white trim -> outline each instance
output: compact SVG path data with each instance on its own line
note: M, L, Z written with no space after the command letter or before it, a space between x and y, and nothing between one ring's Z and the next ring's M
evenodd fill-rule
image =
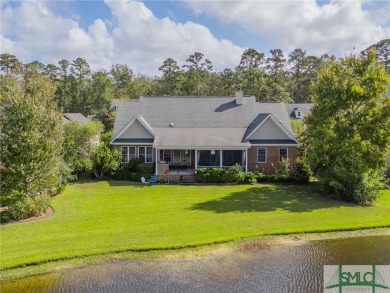
M265 146L263 147L267 146L271 146L284 147L296 147L299 145L297 144L252 144L252 146L256 147L261 146L259 147Z
M140 122L143 127L154 137L156 136L155 132L153 130L149 125L145 123L143 117L141 116L135 115L122 130L112 139L111 138L110 144L114 144L112 142L123 134L136 120Z
M216 147L204 146L206 147L198 146L191 146L179 147L171 146L167 147L153 146L156 148L158 147L159 149L164 150L173 150L171 149L180 150L191 150L195 149L200 150L245 150L251 148L251 146L241 147Z
M258 147L257 150L257 163L262 164L268 163L267 162L267 148L265 147ZM259 154L258 152L260 149L264 149L265 151L265 162L260 162L259 159Z
M248 172L248 150L245 150L245 172Z
M294 135L293 135L285 128L283 124L276 119L272 114L268 114L268 116L244 139L248 139L267 121L270 117L274 123L291 139L297 142L298 144L298 142Z
M155 168L155 175L158 175L158 160L159 162L158 158L159 160L158 156L158 152L159 152L157 148L155 150L155 163L156 161Z
M219 150L220 154L219 153L220 159L219 157L220 161L220 168L224 167L223 166L223 161L222 163L223 157L222 152L224 151L221 149Z
M153 143L123 143L117 142L119 143L109 143L112 145L129 146L153 146Z
M281 160L280 151L282 149L286 149L287 153L286 151L286 158L290 158L288 156L288 147L279 147L279 162Z
M197 167L198 162L197 153L197 149L195 149L195 163L194 167L195 165L195 170L196 170L198 166Z

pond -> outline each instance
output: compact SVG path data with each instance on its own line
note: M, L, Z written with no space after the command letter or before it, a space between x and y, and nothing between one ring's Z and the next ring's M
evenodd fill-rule
M390 264L390 236L370 236L314 241L307 242L303 244L281 244L258 248L237 249L227 253L211 253L205 256L177 259L162 258L158 259L115 261L83 267L64 270L57 272L4 281L1 284L1 292L144 292L323 292L323 265L359 265L375 264L379 265Z

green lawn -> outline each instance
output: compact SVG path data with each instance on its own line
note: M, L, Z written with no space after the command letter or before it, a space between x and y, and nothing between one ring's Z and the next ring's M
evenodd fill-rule
M390 226L390 190L383 191L382 197L372 206L360 206L324 199L316 194L308 187L268 185L231 185L201 186L159 185L148 186L123 182L83 182L69 185L62 194L54 198L52 203L55 213L51 216L42 220L6 225L1 226L1 269L65 258L130 250L143 250L181 247L227 241L244 237L272 234L353 229L368 227Z

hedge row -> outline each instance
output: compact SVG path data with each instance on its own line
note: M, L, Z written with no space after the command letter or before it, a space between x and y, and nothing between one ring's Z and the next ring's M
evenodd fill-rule
M287 175L275 174L267 175L260 172L242 172L241 167L234 167L229 169L209 168L201 168L197 169L196 177L198 182L205 183L238 183L253 184L257 182L282 183L305 184L309 182L309 174L291 175Z

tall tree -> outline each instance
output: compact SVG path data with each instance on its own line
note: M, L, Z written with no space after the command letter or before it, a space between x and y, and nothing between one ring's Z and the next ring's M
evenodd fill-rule
M241 57L240 64L236 68L239 83L241 87L245 94L250 95L255 95L260 100L264 99L263 94L262 94L266 86L265 81L266 75L263 67L262 67L265 61L264 58L264 54L252 48L245 50Z
M92 107L90 97L90 80L91 70L89 65L85 59L81 58L76 58L78 59L72 61L70 71L74 78L71 83L73 87L72 92L72 106L71 108L72 112L80 112L85 115L90 114Z
M63 59L58 62L59 66L59 70L60 78L58 86L55 94L58 106L63 109L64 112L69 112L71 104L70 106L71 100L70 102L71 88L71 83L69 75L69 68L70 64L68 60Z
M370 46L370 47L364 51L365 54L368 50L373 49L376 51L377 56L377 60L383 64L386 69L387 73L390 74L390 39L384 39L377 43Z
M22 62L16 58L16 56L9 54L5 53L0 55L0 69L6 74L17 74L21 73L22 69Z
M113 84L111 79L106 71L102 70L92 74L91 91L91 97L92 109L90 114L102 114L107 112L110 106L110 104L114 96Z
M30 71L23 79L17 79L9 75L1 76L1 96L2 114L0 119L1 135L0 154L2 167L0 169L0 184L2 197L7 199L7 203L16 218L28 217L39 213L47 208L49 196L58 185L60 176L59 162L62 144L62 117L56 106L54 99L55 87L48 77Z
M226 68L218 75L220 75L221 85L220 93L218 94L225 96L233 95L238 85L238 80L237 76L233 70Z
M169 58L164 61L162 66L159 67L159 71L163 71L163 75L161 79L160 78L160 82L162 85L162 95L176 95L180 94L180 90L182 73L181 74L180 68L175 60L171 58Z
M117 64L112 66L110 73L113 79L114 89L114 97L117 99L127 99L131 97L131 93L132 91L134 74L132 70L126 65Z
M315 80L318 70L326 63L330 62L334 60L334 56L324 55L321 59L317 57L313 56L307 56L305 51L301 49L295 49L289 56L290 74L292 78L292 96L293 100L297 103L305 103L310 102L310 87L311 83Z
M40 74L44 74L45 72L46 67L45 66L42 62L36 60L29 63L24 64L24 71L35 71L35 72Z
M185 76L184 88L185 94L190 95L202 96L203 95L208 95L209 88L210 82L210 75L213 68L211 61L208 59L204 59L204 53L196 52L193 54L185 61L189 64L184 64L182 67L186 69Z
M377 197L381 172L386 165L385 154L390 151L390 97L385 94L390 80L383 66L377 65L375 51L369 51L367 55L359 58L351 56L342 59L338 62L332 62L320 70L316 82L313 87L313 98L315 105L307 120L307 126L306 137L309 148L308 152L310 162L314 171L318 174L326 190L336 193L340 198L360 202L371 202Z
M74 121L65 123L64 128L64 139L63 156L66 163L74 172L78 173L92 169L92 163L91 156L94 149L99 145L100 139L100 135L104 128L101 122L97 121L91 121L87 123L81 123Z
M267 85L265 91L265 100L270 101L293 102L289 90L289 82L288 77L286 73L286 60L284 56L283 51L279 49L275 49L270 51L271 55L267 59L266 63L266 67L268 71L267 81Z

